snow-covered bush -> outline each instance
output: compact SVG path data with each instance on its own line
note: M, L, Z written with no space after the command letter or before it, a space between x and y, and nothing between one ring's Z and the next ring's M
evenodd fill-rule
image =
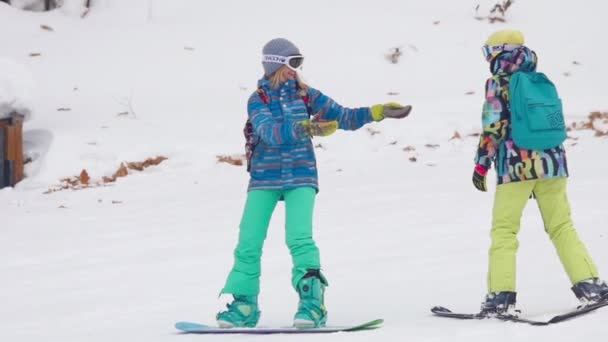
M487 20L491 23L497 22L506 22L506 13L509 8L514 4L514 0L502 0L493 5L489 10L489 14L485 15L479 15L480 5L477 5L475 18L478 20Z
M12 6L20 9L32 11L44 11L51 10L57 8L61 8L65 10L69 13L78 13L80 16L87 9L90 7L92 0L11 0L10 2Z
M25 116L26 120L30 118L32 113L33 85L31 73L24 66L9 60L0 58L0 119L9 117L11 114L16 113Z

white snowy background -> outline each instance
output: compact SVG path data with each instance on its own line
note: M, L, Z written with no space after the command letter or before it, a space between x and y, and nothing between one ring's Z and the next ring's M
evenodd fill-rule
M83 19L80 1L65 1L65 7L48 12L23 11L0 2L0 101L32 112L24 127L25 151L34 160L26 165L26 178L15 187L0 190L0 341L285 341L323 340L332 341L569 341L608 338L608 309L558 325L543 327L493 321L459 321L433 317L428 309L441 304L457 311L476 312L484 295L494 173L490 173L491 193L477 193L470 181L477 138L468 135L479 132L484 81L490 74L479 49L489 34L498 29L519 28L540 58L539 70L548 74L561 90L568 123L585 121L591 111L608 111L606 49L606 1L516 1L506 14L506 23L475 20L474 15L486 15L497 0L358 1L350 0L290 2L284 1L98 0ZM248 180L245 168L217 162L216 156L242 154L246 102L262 72L260 57L262 45L276 36L294 41L306 56L303 75L307 82L348 107L395 101L414 105L410 118L373 124L355 132L342 132L316 141L321 186L315 213L315 238L321 250L323 269L331 283L326 294L330 325L344 325L384 317L384 326L376 331L308 336L194 336L177 334L172 324L180 319L210 323L230 298L217 296L231 267ZM608 249L606 155L608 141L589 130L575 130L567 143L570 173L569 192L575 224L604 277L608 277ZM543 319L578 305L544 228L535 203L531 201L523 216L518 257L518 305L528 317ZM260 326L290 325L298 299L290 284L291 259L284 243L284 209L278 205L264 250ZM113 174L123 162L140 161L161 155L169 160L101 187L44 193L86 169L93 183ZM403 52L398 64L391 64L384 56L395 46ZM463 138L450 140L457 131ZM607 127L600 119L595 127Z

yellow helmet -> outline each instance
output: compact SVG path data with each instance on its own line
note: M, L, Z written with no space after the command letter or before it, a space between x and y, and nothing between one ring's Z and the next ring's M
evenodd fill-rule
M525 39L523 33L517 30L501 30L495 32L489 36L482 48L482 50L487 61L490 61L499 54L504 51L509 51L521 46L525 44Z

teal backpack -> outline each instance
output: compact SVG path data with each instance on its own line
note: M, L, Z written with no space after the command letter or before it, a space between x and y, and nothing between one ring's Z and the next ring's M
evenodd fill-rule
M516 72L511 77L509 87L512 134L513 140L518 147L531 150L544 150L553 148L562 144L567 136L561 100L558 95L555 85L549 80L545 74L536 72Z

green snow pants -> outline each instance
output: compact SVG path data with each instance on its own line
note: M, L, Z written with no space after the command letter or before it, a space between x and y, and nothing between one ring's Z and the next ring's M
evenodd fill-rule
M237 295L258 295L260 291L261 261L262 250L272 214L279 200L283 197L285 203L286 219L286 243L290 251L293 263L292 276L292 284L295 290L299 281L310 269L320 269L320 262L319 251L313 239L312 232L312 225L313 213L316 190L310 186L285 191L275 190L253 190L249 192L240 226L239 241L234 253L235 262L221 293L225 293Z
M566 190L567 178L533 180L504 184L497 186L495 196L491 234L491 246L489 253L488 292L500 292L505 291L516 292L516 254L519 244L517 237L520 227L520 220L525 206L533 191L542 216L546 232L554 245L563 266L573 284L585 279L598 277L598 272L586 248L579 238L573 226Z

